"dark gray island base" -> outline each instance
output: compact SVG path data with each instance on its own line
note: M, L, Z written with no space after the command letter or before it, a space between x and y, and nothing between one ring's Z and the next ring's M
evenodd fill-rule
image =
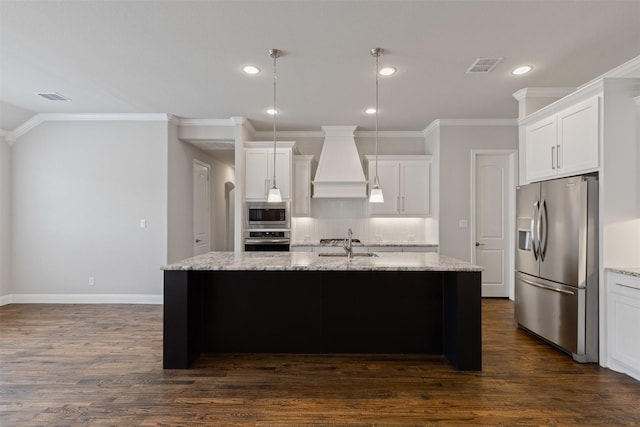
M375 258L356 258L350 262L343 258L318 256L312 253L233 253L213 252L165 267L164 278L164 350L163 365L165 369L186 369L202 353L302 353L309 354L352 353L406 353L443 354L456 369L479 371L482 365L481 348L481 268L436 254L383 254Z

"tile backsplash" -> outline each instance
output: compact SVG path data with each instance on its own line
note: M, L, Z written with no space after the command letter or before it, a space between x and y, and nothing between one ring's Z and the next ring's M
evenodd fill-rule
M354 238L370 242L415 242L438 243L437 221L431 218L417 217L369 217L369 201L347 199L343 200L333 199L312 200L312 217L298 217L292 219L292 241L297 243L316 242L322 238L341 238L346 237L348 228L352 229Z

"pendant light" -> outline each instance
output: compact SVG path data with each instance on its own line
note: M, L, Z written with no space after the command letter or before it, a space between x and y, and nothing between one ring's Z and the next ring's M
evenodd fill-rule
M380 184L378 174L378 102L378 76L379 78L378 64L379 58L385 51L381 48L374 48L370 50L370 54L376 58L375 73L375 82L376 86L375 97L375 170L374 185L370 192L369 203L383 203L384 201L383 193Z
M282 201L281 193L276 183L276 117L278 113L276 103L276 88L277 84L276 71L276 59L282 55L282 51L277 49L270 49L269 52L270 57L273 58L273 184L270 190L269 190L267 202L273 203Z

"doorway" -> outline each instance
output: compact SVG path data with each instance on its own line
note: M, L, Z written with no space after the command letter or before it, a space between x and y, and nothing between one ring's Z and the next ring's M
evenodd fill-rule
M209 182L210 172L210 165L195 159L193 161L193 202L194 220L193 233L193 252L194 256L203 254L210 251L211 243L211 235L210 230L211 226L210 203L210 186Z
M516 150L472 150L472 164L471 239L471 261L485 268L482 274L482 297L505 297L514 298L514 252L515 208Z

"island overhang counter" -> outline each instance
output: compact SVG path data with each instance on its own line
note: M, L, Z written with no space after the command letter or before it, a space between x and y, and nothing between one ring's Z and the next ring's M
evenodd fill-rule
M434 253L381 253L375 256L355 256L351 260L332 254L293 252L211 252L164 267L163 365L165 369L186 369L203 353L292 353L315 354L350 353L402 353L443 354L456 369L479 371L482 365L481 344L481 267Z

